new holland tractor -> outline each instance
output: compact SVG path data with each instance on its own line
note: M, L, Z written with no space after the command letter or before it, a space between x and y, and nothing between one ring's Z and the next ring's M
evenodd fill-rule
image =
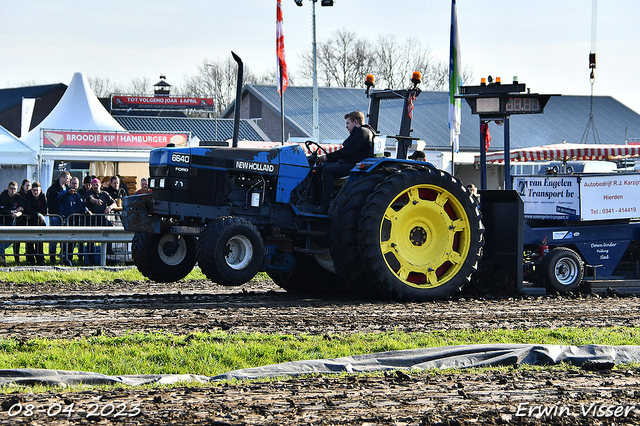
M238 67L238 85L235 113L235 130L232 146L167 147L151 150L149 164L151 193L127 197L124 202L123 221L126 229L136 232L132 246L133 262L144 276L158 282L171 282L185 277L197 263L209 280L225 286L243 285L263 270L283 289L296 293L334 294L348 290L362 297L414 301L436 300L449 297L469 282L482 255L484 231L477 200L458 179L428 163L405 160L411 142L409 106L420 93L418 76L414 75L412 88L404 90L366 90L370 100L369 123L376 131L380 100L400 97L404 99L403 116L398 142L398 158L379 157L367 159L356 165L347 178L335 182L334 195L328 215L314 214L309 189L316 159L324 150L322 145L309 141L305 145L289 144L267 149L237 148L242 72L242 61L234 54Z

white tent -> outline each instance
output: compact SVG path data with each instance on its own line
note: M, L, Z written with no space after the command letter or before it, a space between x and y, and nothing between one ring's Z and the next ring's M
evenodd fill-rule
M21 180L26 177L33 179L35 178L37 165L38 164L36 151L32 150L6 129L0 126L0 190L4 189L10 180L15 180L20 184Z
M96 131L118 131L127 132L109 113L100 102L90 87L88 81L83 73L77 72L73 77L67 89L57 105L51 112L40 124L21 138L33 150L39 151L41 142L41 129Z
M37 165L37 159L36 152L7 130L0 125L0 165Z
M57 105L44 120L21 139L26 145L36 151L39 155L41 164L38 179L43 183L52 181L54 160L71 161L119 161L148 162L149 151L131 152L127 153L110 151L68 150L42 148L42 130L91 131L106 131L127 132L124 128L113 118L100 102L90 87L87 79L83 73L77 72L73 77L67 89Z

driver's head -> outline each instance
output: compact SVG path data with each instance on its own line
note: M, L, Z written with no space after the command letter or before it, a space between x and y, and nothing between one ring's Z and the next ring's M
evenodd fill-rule
M364 122L364 114L360 111L353 111L344 115L346 126L347 130L351 133L354 128L362 126Z
M364 123L365 118L363 112L357 110L348 113L344 115L345 120L349 119L351 121L356 122L358 126L362 126Z

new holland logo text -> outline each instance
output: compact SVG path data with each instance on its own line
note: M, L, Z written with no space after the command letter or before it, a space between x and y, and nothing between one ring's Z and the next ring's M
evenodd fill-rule
M253 162L237 160L236 159L235 166L237 169L241 169L259 172L263 172L274 173L276 170L276 166L272 164L266 163Z

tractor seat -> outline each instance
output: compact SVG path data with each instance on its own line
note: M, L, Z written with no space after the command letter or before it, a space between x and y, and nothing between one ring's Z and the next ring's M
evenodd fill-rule
M347 180L348 180L349 176L345 176L340 178L334 179L333 183L334 187L342 187Z

